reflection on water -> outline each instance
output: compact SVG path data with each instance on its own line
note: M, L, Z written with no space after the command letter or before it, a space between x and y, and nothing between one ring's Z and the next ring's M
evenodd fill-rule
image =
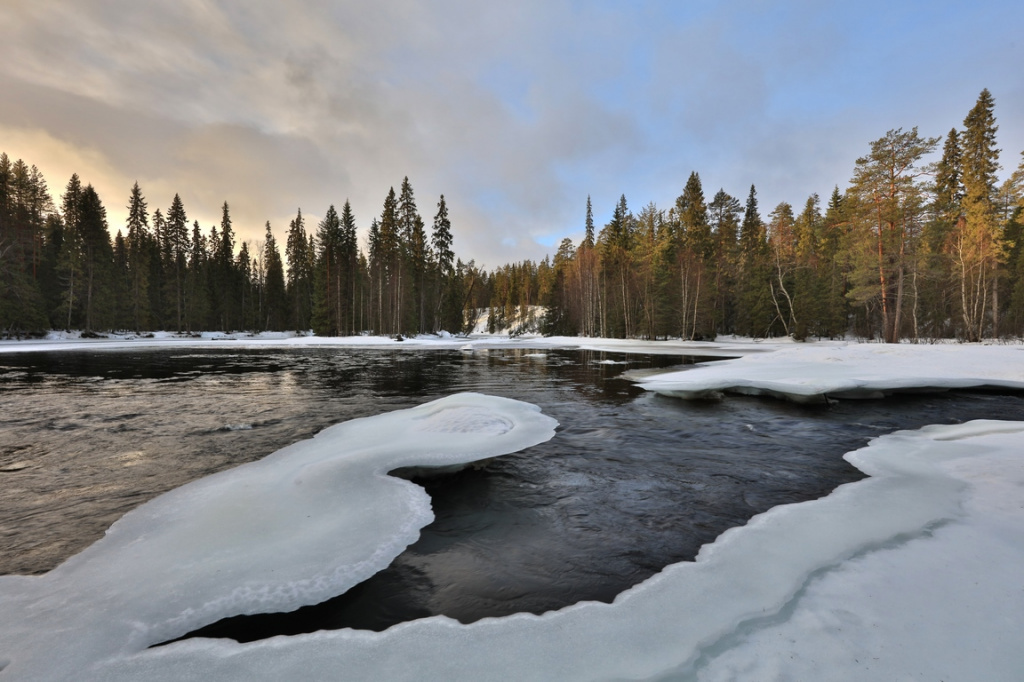
M768 399L733 397L718 403L689 403L645 393L618 375L623 371L684 363L687 358L562 351L493 350L489 352L344 350L232 351L31 354L0 357L0 536L3 540L0 572L42 573L95 540L119 515L158 494L200 476L258 458L340 421L406 407L458 391L477 391L530 401L562 423L552 441L450 476L421 481L431 495L437 519L389 568L337 599L290 614L230 619L200 632L245 639L333 627L384 628L403 620L442 613L466 622L520 611L543 612L583 600L607 600L670 563L693 558L701 545L774 505L815 498L860 475L840 457L872 437L895 429L983 417L1024 419L1024 400L1015 395L956 393L806 407Z

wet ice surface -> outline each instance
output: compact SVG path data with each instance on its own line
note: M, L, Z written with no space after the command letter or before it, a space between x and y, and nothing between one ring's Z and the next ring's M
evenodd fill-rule
M327 615L332 624L377 628L412 617L443 613L465 621L517 611L544 611L585 599L608 599L670 563L692 557L701 544L774 504L818 497L842 481L860 477L838 455L864 443L867 438L896 428L982 416L1022 417L1019 397L982 394L959 394L809 408L748 398L696 405L641 393L614 375L622 369L595 364L602 356L551 352L545 362L493 350L487 357L462 354L373 354L339 358L336 353L218 354L169 359L177 369L145 377L157 356L115 360L116 369L99 372L89 360L50 387L79 400L66 423L54 416L55 396L37 395L38 409L56 424L74 423L74 429L50 429L80 450L58 475L67 504L49 517L57 527L70 509L83 514L105 503L104 490L130 488L122 478L146 460L145 424L130 432L103 421L104 400L124 406L126 394L137 404L134 381L165 425L199 422L203 428L167 434L167 450L154 459L159 472L141 476L158 487L191 466L211 466L217 460L203 460L206 444L219 444L221 459L254 457L267 440L243 440L304 428L338 406L373 413L423 401L411 394L473 389L530 399L563 424L556 439L523 452L490 461L483 468L427 482L439 519L383 574L356 588L355 602ZM104 439L136 445L117 469L92 460ZM4 385L0 400L11 401L27 387L48 385L23 369ZM11 477L50 465L23 455L32 445L15 451L33 466L3 475ZM196 360L209 364L206 375L189 375ZM67 485L84 472L92 487ZM185 388L184 393L164 393L155 387ZM252 424L252 430L224 429L237 424ZM32 415L20 424L31 434ZM28 520L48 515L37 507ZM259 410L281 414L276 421ZM16 424L5 433L21 433Z

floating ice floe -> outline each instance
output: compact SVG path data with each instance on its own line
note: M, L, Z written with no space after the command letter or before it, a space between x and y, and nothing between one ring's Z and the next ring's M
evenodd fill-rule
M338 630L251 642L191 639L154 649L146 648L228 615L290 609L340 593L386 565L430 519L429 502L420 487L385 474L396 467L458 464L519 449L552 437L555 422L528 404L465 393L411 409L338 425L262 460L191 483L126 514L100 542L43 577L0 577L0 678L16 680L319 680L352 679L398 680L793 679L1019 679L1024 659L1024 422L979 421L883 435L846 458L870 476L814 501L774 508L702 548L695 562L678 563L622 594L611 604L583 603L540 616L521 614L463 625L442 616L409 622L382 632Z
M821 402L828 398L878 398L891 393L986 387L1024 389L1024 348L1019 346L899 345L854 344L846 346L794 347L696 366L690 369L642 377L637 380L643 388L666 395L692 399L720 397L724 393L777 396L800 402Z

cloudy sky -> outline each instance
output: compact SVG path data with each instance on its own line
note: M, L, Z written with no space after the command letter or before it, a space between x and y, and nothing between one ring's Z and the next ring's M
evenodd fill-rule
M137 179L152 208L166 208L177 191L190 217L208 229L227 200L240 237L258 239L268 219L280 239L300 206L313 227L329 205L351 200L361 230L379 213L388 188L409 177L428 226L441 193L449 204L457 254L487 266L549 254L564 236L580 239L588 193L599 224L606 222L620 193L637 210L649 202L668 208L695 169L709 198L720 187L741 199L755 183L764 215L780 200L800 205L812 191L825 196L850 178L854 160L889 129L919 126L922 135L940 136L961 123L983 87L994 93L1004 174L1015 168L1024 149L1024 3L1013 1L710 2L458 1L245 1L171 0L165 2L2 0L0 15L0 150L39 166L57 199L72 172L96 187L108 208L112 231L122 227L130 186Z

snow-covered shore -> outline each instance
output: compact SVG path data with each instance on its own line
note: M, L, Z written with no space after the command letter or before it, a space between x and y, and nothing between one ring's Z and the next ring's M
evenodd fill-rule
M799 402L820 402L828 398L880 398L893 393L914 391L988 387L1024 390L1024 345L926 345L850 344L846 345L808 345L777 349L773 352L706 364L683 371L664 373L638 379L640 384L646 389L667 395L685 398L719 397L722 393L761 394L783 397Z
M79 332L51 332L41 339L0 340L0 354L19 352L43 352L67 350L125 350L155 348L312 348L453 349L518 348L541 349L563 348L625 353L638 353L732 357L794 346L792 339L757 340L739 337L725 337L713 342L695 342L679 340L652 341L577 337L546 337L535 335L514 336L478 333L462 336L443 333L396 338L382 335L367 335L326 337L290 332L233 333L213 332L187 334L159 331L140 335L129 333L110 333L98 338L82 338ZM827 345L845 345L845 342L818 342Z

